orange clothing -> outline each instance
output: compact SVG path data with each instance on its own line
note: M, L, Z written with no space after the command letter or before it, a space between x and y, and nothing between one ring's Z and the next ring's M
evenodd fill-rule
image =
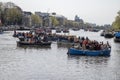
M82 44L86 45L88 42L87 40L84 40Z

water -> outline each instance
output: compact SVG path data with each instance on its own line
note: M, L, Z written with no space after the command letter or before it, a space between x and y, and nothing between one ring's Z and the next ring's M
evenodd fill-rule
M100 32L85 32L81 30L82 31L75 31L77 32L72 31L71 30L69 34L80 36L86 36L86 35L91 39L101 41L105 41L103 42L109 41L112 47L111 56L109 57L100 57L80 56L69 56L66 54L68 49L64 46L59 46L55 43L56 42L52 43L51 48L47 48L27 47L19 47L15 44L18 39L12 37L13 32L12 31L8 31L3 34L0 34L0 80L120 80L120 44L118 43L114 43L113 39L105 39L104 37L100 37Z

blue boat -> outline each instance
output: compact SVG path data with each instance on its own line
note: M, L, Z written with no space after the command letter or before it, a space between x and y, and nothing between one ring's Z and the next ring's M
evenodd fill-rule
M68 54L71 55L79 55L92 56L110 56L111 49L110 48L105 50L82 50L73 48L69 48L68 50Z
M116 42L120 42L120 32L116 32L114 38L115 43Z

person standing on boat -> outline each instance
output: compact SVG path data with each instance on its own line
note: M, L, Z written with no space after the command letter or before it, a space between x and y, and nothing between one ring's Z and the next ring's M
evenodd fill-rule
M87 36L86 38L82 43L82 47L84 51L86 48L86 44L87 44L89 39L88 38Z
M111 47L108 41L107 40L107 45L106 43L107 49L111 48Z
M14 30L14 35L16 35L16 30Z

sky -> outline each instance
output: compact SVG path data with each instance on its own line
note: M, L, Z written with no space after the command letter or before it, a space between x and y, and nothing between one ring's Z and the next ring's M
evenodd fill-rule
M83 18L84 22L94 23L98 25L110 24L114 21L116 16L117 16L117 13L120 9L120 0L0 0L0 2L12 2L14 3L25 11L31 11L33 13L36 11L52 13L52 12L56 12L58 14L65 16L67 19L74 20L75 15L78 15L82 20Z

